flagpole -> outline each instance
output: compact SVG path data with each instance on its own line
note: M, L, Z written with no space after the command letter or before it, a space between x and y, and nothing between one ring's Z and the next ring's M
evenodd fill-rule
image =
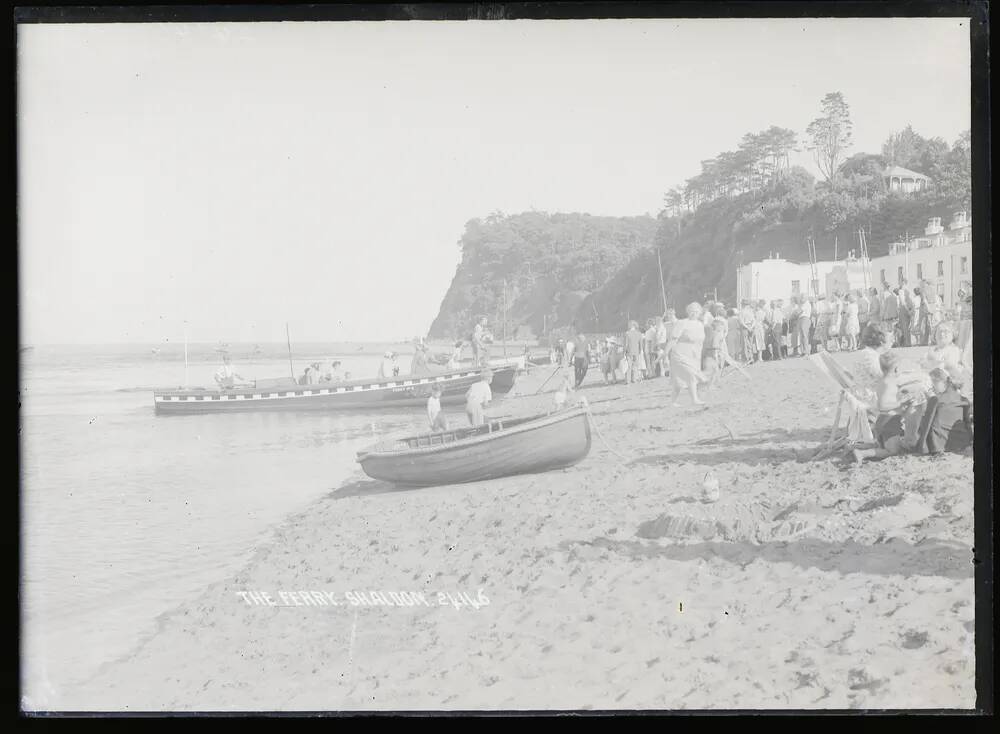
M661 293L663 301L664 314L666 314L667 307L667 303L665 293L665 288L662 270L662 264L659 247L657 247L656 250L658 262L658 268L661 285Z

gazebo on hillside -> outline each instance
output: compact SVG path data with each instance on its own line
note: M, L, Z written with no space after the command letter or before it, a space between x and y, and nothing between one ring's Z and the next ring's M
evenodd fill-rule
M892 166L883 172L883 178L886 182L887 188L891 191L896 191L904 193L912 193L926 189L931 180L929 177L914 171L898 166Z

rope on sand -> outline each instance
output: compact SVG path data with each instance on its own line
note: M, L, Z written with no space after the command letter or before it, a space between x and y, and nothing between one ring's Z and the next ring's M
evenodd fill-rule
M603 436L593 416L590 406L585 397L581 397L580 400L587 414L589 422L597 435L606 448L613 454L619 458L624 463L628 463L629 459L611 447Z

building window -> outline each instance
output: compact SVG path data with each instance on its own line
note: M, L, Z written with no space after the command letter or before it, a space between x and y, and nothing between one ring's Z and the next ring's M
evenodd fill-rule
M943 261L938 261L937 264L937 274L939 277L944 275L944 265Z
M791 283L791 291L793 295L800 295L800 280L792 280Z
M968 257L961 257L960 262L960 270L961 274L966 274L968 271Z
M904 271L903 266L899 266L897 270L897 274L898 284L902 285L904 278Z
M942 283L938 283L936 287L937 295L943 299L944 295L944 284Z
M884 284L885 283L887 282L886 279L885 269L880 270L880 282Z
M922 266L923 265L918 263L916 267L916 275L918 280L921 280L923 277L923 273Z

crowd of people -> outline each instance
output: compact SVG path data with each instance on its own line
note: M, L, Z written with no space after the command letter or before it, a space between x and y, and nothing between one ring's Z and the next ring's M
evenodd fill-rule
M927 284L909 290L905 281L898 287L855 291L824 296L792 296L787 306L783 300L744 300L738 308L727 308L722 302L690 303L680 319L672 308L662 317L647 320L643 330L634 319L621 340L612 335L599 342L580 334L553 347L552 363L572 365L573 373L556 394L556 400L582 384L590 365L597 362L607 384L669 377L672 383L674 406L686 392L694 404L704 404L698 389L712 389L728 365L738 369L763 361L810 355L819 351L861 352L849 371L856 381L854 392L859 404L868 406L876 447L856 449L855 457L875 458L905 451L930 452L969 447L971 440L972 321L970 291L960 290L958 313L946 314L940 298ZM907 359L890 350L894 347L928 347L921 359Z

